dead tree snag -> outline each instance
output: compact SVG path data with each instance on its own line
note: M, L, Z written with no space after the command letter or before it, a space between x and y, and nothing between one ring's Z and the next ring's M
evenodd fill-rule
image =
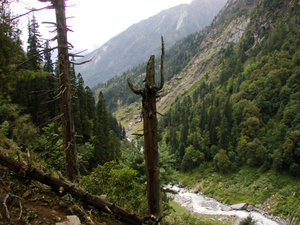
M79 174L77 159L77 154L75 138L75 134L74 121L72 115L72 106L71 85L69 68L70 66L68 48L67 33L67 29L65 11L65 0L52 0L53 5L55 9L56 15L57 36L58 48L58 59L61 101L60 105L62 117L62 127L63 147L65 155L66 171L67 178L73 181L77 179Z
M162 89L164 84L163 71L164 43L163 38L161 36L162 47L160 75L161 75L161 82L159 87L156 87L155 78L154 55L151 56L147 64L146 72L145 85L144 89L138 89L134 87L129 78L127 80L129 86L132 91L136 94L142 96L142 109L143 119L144 141L144 153L146 164L147 188L147 195L148 201L149 213L154 215L158 218L162 216L162 202L161 195L160 176L159 157L157 139L157 132L156 99L158 95L158 92Z

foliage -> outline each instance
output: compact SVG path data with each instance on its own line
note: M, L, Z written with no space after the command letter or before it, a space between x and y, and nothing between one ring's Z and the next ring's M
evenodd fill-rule
M255 223L250 216L240 222L239 225L255 225Z
M146 190L144 185L139 183L137 179L138 172L128 167L121 168L116 162L112 161L113 162L108 162L101 166L96 167L91 174L82 178L80 183L88 192L99 195L104 195L111 201L116 203L117 205L125 207L130 210L138 212L141 214L146 214L147 212Z
M9 100L8 92L11 88L10 85L13 81L13 75L19 63L23 60L25 55L21 47L21 42L19 36L21 31L17 27L17 22L12 22L10 18L12 17L10 9L10 1L5 2L1 3L0 10L0 47L1 45L0 52L0 76L1 74L0 90L1 94L0 95L1 99Z
M227 155L226 151L223 149L222 149L215 155L214 160L215 167L220 171L220 172L224 174L230 171L231 165L231 163L228 156Z
M28 40L27 55L28 57L27 68L35 71L40 69L42 60L42 54L40 54L40 51L42 47L40 41L41 35L38 30L39 26L34 15L33 16L31 20L28 25Z
M95 128L94 149L93 153L94 157L90 161L93 167L104 164L106 162L114 160L118 160L120 156L120 143L114 132L110 132L109 125L109 121L108 114L106 110L105 101L101 91L98 98L98 102L96 106L96 115Z
M146 181L145 163L144 159L143 146L143 140L134 140L136 141L129 142L123 141L121 149L122 149L122 156L120 162L121 166L127 166L133 169L138 172L138 178L141 183L145 183ZM159 143L158 150L159 148L159 161L160 169L161 183L162 187L171 184L175 184L177 181L177 174L175 170L175 162L174 157L170 152L169 147L164 143Z
M20 146L22 150L31 149L35 149L38 136L38 129L32 123L28 114L23 114L19 106L12 104L0 103L0 125L2 133L8 137L12 139Z
M48 169L52 169L64 172L65 168L64 163L64 156L62 144L61 129L59 123L55 122L49 124L42 129L42 134L38 141L39 142L39 146L37 150L36 150L41 156L47 164Z
M176 184L178 181L177 174L175 170L175 163L174 156L170 152L169 147L164 143L160 143L158 147L159 151L160 180L161 184L162 192L162 196L163 212L165 215L169 214L171 209L169 205L170 200L172 200L168 196L168 191L164 187L171 184ZM122 155L120 163L123 167L128 167L134 169L137 173L137 179L140 184L145 184L146 180L145 162L144 158L143 147L143 140L135 140L131 142L123 141L121 149L122 149Z

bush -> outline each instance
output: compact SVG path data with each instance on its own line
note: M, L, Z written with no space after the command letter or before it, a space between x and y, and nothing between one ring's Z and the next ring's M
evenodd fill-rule
M252 219L251 216L248 216L248 217L240 222L239 225L255 225L255 223Z
M105 195L109 201L114 202L121 207L125 207L129 210L137 212L140 214L146 214L147 212L146 190L144 185L137 182L137 171L134 170L128 167L121 168L116 162L112 161L104 164L95 168L93 172L89 175L82 178L79 184L84 187L87 191L93 194L100 195Z
M231 168L231 162L228 157L226 151L227 150L222 149L215 155L214 160L214 162L215 166L220 172L224 174L228 172Z

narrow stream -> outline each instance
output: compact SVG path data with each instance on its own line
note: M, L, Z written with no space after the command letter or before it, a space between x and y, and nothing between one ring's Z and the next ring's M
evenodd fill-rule
M250 215L257 225L280 225L285 223L278 218L277 219L280 223L273 220L267 216L255 211L237 210L232 210L229 206L219 202L214 199L199 193L194 193L186 189L176 186L168 187L168 188L178 193L174 195L174 199L173 201L179 204L184 207L188 210L196 213L209 215L230 216L234 216L243 219L247 218Z

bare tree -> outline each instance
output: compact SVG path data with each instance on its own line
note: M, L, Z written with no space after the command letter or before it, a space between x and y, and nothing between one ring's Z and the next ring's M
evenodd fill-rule
M72 100L71 87L70 70L69 52L68 52L70 45L67 40L67 34L68 30L66 22L65 7L65 0L38 0L44 2L51 2L52 6L44 7L47 8L54 8L56 15L56 23L55 23L57 32L58 54L59 87L60 107L61 115L63 146L65 157L66 176L69 180L74 181L78 180L79 173L77 157L74 122L72 114Z
M156 87L155 82L155 78L154 55L151 56L147 64L146 72L145 85L144 89L136 89L128 77L127 81L129 86L132 91L136 94L142 96L142 109L143 119L144 141L144 153L146 164L147 188L147 193L149 212L154 215L158 218L162 216L162 200L161 195L160 176L159 157L157 139L157 123L156 100L158 96L158 92L162 89L164 84L163 71L164 43L163 38L161 36L162 47L160 75L161 75L161 82L159 87Z
M65 0L54 0L52 2L54 6L56 14L57 37L58 47L58 58L59 74L60 86L61 98L60 107L62 115L62 125L63 147L65 154L66 172L67 178L73 181L77 179L79 174L78 164L77 159L77 152L76 148L75 135L74 121L72 115L72 107L71 84L69 68L70 67L69 58L68 47L69 45L67 39L67 29L65 11Z

